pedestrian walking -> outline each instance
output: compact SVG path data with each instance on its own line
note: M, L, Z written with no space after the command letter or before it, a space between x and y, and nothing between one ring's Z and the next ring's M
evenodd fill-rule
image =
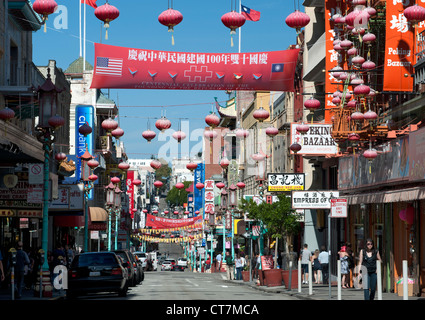
M376 265L376 260L382 262L379 252L374 246L373 240L369 238L366 242L366 247L360 251L359 258L359 266L362 273L362 281L364 292L364 300L374 300L376 289L377 280Z
M327 251L326 252L326 247L322 245L321 247L321 251L318 258L321 266L322 276L322 282L326 284L328 284L329 278L329 255Z
M320 283L322 279L321 270L322 270L321 265L318 258L319 258L320 251L317 249L316 249L311 259L312 264L315 284L319 284Z
M25 274L25 267L29 265L30 264L30 260L27 254L23 249L23 244L20 240L17 245L18 246L16 254L15 276L16 285L15 290L17 295L16 296L17 299L20 299L22 295L22 290L24 286Z
M225 258L227 274L227 279L230 280L234 280L234 261L232 257L228 251L227 250Z
M342 246L339 252L338 253L340 258L341 264L342 285L342 288L347 288L347 280L349 273L348 254L346 250L346 246Z
M301 266L303 274L303 279L302 283L305 284L309 283L308 282L308 268L311 258L311 253L308 249L308 245L306 244L304 244L304 248L302 251L299 259L301 260Z
M349 273L347 282L349 285L349 287L352 287L354 270L355 264L355 257L353 249L352 251L352 246L350 242L347 242L346 245L346 249L348 256L348 261Z
M242 280L242 272L241 274L243 267L243 262L242 257L240 253L238 253L236 258L235 260L236 276L236 280Z
M218 253L216 257L217 265L218 272L222 271L221 270L222 261L222 257L221 253Z

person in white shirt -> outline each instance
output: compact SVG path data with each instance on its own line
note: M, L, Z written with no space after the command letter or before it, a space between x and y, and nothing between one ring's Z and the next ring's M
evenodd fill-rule
M310 262L311 258L311 253L308 249L308 245L306 244L304 244L304 248L302 251L300 257L302 270L304 276L302 284L307 284L308 282L308 266Z
M323 280L322 278L323 283L328 283L329 275L329 270L328 266L329 262L329 254L326 250L325 246L322 245L321 247L321 251L318 258L320 263L322 267L322 274Z

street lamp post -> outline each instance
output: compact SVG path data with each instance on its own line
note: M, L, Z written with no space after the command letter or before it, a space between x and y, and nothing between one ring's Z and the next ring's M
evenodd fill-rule
M121 206L121 193L123 193L123 192L117 185L114 191L115 195L114 203L115 213L115 240L114 244L115 250L118 250L118 229L119 221Z
M108 212L108 251L111 251L111 220L112 208L115 204L115 198L116 194L115 191L116 187L114 183L111 178L111 181L108 186L105 187L106 191L106 202L105 207L107 208Z
M50 68L48 68L47 78L43 85L39 87L37 91L39 96L39 124L35 129L37 132L36 136L43 145L44 155L44 182L43 186L42 219L42 248L44 252L48 252L48 210L49 196L48 192L49 182L49 168L50 158L52 151L52 145L55 141L55 133L58 128L64 125L65 121L62 117L56 115L57 103L57 94L61 92L62 90L56 87L51 80L50 75ZM47 259L45 259L41 267L40 274L49 275L49 267ZM47 293L45 289L45 295L51 295L51 291ZM40 296L43 289L40 286Z

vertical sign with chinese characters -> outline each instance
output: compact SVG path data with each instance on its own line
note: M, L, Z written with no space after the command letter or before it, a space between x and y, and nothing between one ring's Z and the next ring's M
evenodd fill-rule
M384 76L383 83L383 91L405 91L409 92L413 90L413 81L414 47L415 30L409 24L403 13L405 6L405 2L413 2L412 1L386 1L386 28L385 51Z
M206 180L205 183L205 212L214 213L215 211L215 206L214 201L215 197L214 192L214 185L215 185L213 180Z
M203 206L203 195L204 189L200 189L194 188L194 211L200 211ZM196 186L197 183L203 183L204 181L204 164L199 162L197 167L194 171L194 185Z
M134 203L134 188L133 184L134 176L134 171L132 170L128 170L127 173L126 185L127 187L127 193L129 197L129 213L132 220L134 217L133 209Z

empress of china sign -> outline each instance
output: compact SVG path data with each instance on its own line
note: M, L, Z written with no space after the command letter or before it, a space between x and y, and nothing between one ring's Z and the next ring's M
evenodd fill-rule
M339 191L292 191L292 209L331 209L331 203L330 199L337 198L339 197Z

